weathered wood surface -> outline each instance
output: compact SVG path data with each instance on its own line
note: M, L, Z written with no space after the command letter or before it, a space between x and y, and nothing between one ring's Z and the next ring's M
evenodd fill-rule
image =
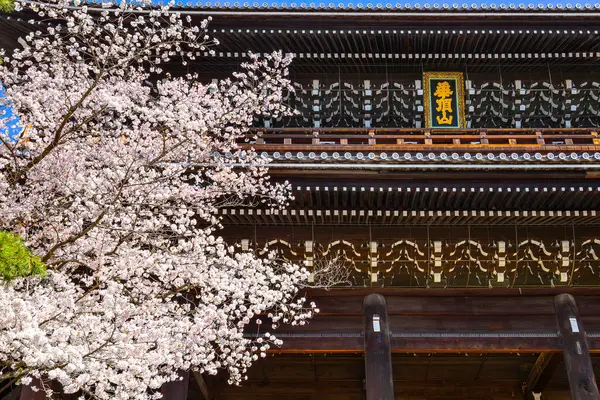
M547 296L495 297L481 297L477 296L467 297L462 296L454 297L423 297L417 296L411 297L387 295L388 315L400 315L413 316L426 315L459 316L536 315L554 315L554 309L552 301ZM348 296L340 293L340 296L330 296L308 295L317 301L322 315L328 314L351 315L360 315L361 299L360 295ZM600 315L600 303L592 302L587 302L585 306ZM517 309L506 306L512 302L518 303L522 306Z
M43 387L42 383L39 379L35 378L32 381L31 385L22 387L21 390L19 400L47 400L51 399L46 395L46 392L41 388ZM34 391L31 387L35 387L37 390Z
M162 385L161 390L162 395L164 400L186 400L188 395L189 379L190 374L189 371L180 371L179 373L181 380L169 382Z
M427 354L433 352L447 353L468 352L507 353L521 352L519 353L560 352L561 348L559 338L550 338L512 337L508 338L486 337L439 337L435 338L429 337L397 338L393 336L391 343L393 353L423 353ZM344 337L328 336L319 338L311 337L283 337L284 344L280 348L272 349L272 353L302 354L307 353L320 353L324 354L335 353L345 353L350 354L363 352L363 337Z
M390 335L388 321L385 298L377 294L370 294L364 298L363 307L364 346L365 360L365 378L366 400L394 400L394 389L392 368Z
M553 315L529 315L525 318L521 315L501 315L495 316L491 315L481 316L465 315L460 318L452 315L437 315L433 314L416 316L388 315L389 326L394 335L403 333L450 332L458 332L487 333L500 332L531 333L535 332L544 333L556 333L556 327ZM333 315L317 315L307 324L301 327L288 325L281 325L275 332L295 333L300 332L317 333L326 331L344 333L360 333L362 329L362 317L352 315ZM600 317L588 317L594 326L600 326ZM261 325L261 331L268 329Z
M555 297L556 316L556 320L564 347L563 354L572 396L573 400L600 400L600 395L596 382L593 365L591 361L588 345L586 340L584 328L576 302L573 296L568 294L562 294Z
M22 400L49 400L49 396L48 398L43 391L33 391L31 387L27 386L23 386L25 387L21 388L21 393L19 399Z

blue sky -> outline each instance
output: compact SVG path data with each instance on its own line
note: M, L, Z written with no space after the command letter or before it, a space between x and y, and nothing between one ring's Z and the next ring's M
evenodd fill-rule
M19 123L20 121L18 115L14 114L12 108L5 104L6 103L6 99L4 95L4 88L0 83L0 120L7 120L7 125L9 136L14 139L19 133L21 130ZM3 124L1 129L0 127L0 132L5 135L6 132Z

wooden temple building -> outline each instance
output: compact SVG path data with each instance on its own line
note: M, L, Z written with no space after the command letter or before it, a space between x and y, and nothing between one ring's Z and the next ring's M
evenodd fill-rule
M255 129L243 144L272 158L272 179L292 182L294 200L287 209L223 208L224 236L249 251L276 250L283 257L317 269L331 259L349 271L335 288L303 290L321 311L307 326L281 326L276 333L285 343L251 368L247 381L240 387L226 385L226 376L192 376L165 397L174 399L265 400L420 400L599 399L594 376L600 376L600 21L600 4L579 3L509 4L436 4L410 1L405 4L285 4L233 3L177 4L196 18L212 16L211 30L221 43L214 55L204 54L187 69L211 80L233 72L249 51L263 53L279 50L296 54L291 72L296 90L285 99L300 114L278 119L256 118ZM0 18L0 32L13 34L22 28L14 18Z
M291 71L296 91L287 100L301 114L290 118L256 120L256 130L245 145L273 158L272 178L291 181L295 199L288 209L234 208L221 210L228 238L258 252L274 248L284 257L317 269L324 259L341 261L352 272L342 288L306 291L322 312L306 326L277 329L284 345L251 369L248 379L241 387L227 386L223 377L207 378L208 396L217 399L355 400L388 399L419 400L598 399L593 373L600 365L600 306L600 86L600 4L422 4L397 4L264 6L243 4L207 5L194 11L213 15L213 30L223 45L199 67L210 77L235 68L247 51L264 52L279 49L297 54ZM387 325L391 355L392 394L384 390L386 368L371 370L373 363L387 362L368 342L375 339L372 315L366 315L365 296L380 293L387 303ZM580 317L565 303L575 299Z

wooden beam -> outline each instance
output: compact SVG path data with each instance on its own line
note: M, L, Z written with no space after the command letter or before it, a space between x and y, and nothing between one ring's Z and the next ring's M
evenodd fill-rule
M500 353L538 353L547 351L552 352L560 352L559 341L557 337L522 337L518 336L506 337L483 336L479 337L468 337L456 335L456 336L449 335L446 337L420 337L408 338L394 337L392 340L392 348L394 353L467 353L471 352Z
M557 337L464 337L460 336L438 337L428 337L424 336L411 338L395 337L391 338L391 349L393 353L468 353L472 352L479 353L483 352L490 353L522 353L561 352L560 341ZM363 352L363 338L358 336L354 337L328 335L319 337L307 337L299 336L282 338L283 342L283 347L270 350L269 353L278 354L304 354L308 353L323 354L337 353L344 354L354 354Z
M174 381L163 384L161 388L161 392L164 400L186 400L188 395L189 377L189 371L180 371L179 374L182 379L177 381Z
M553 296L516 296L478 297L459 296L435 297L401 296L391 295L386 297L388 315L423 316L430 315L451 316L455 317L464 316L506 316L517 315L521 316L546 315L550 317L551 324L555 329ZM328 315L362 315L362 303L364 296L348 296L342 294L338 297L324 295L320 296L317 291L315 294L306 293L311 301L315 301L320 309L319 316ZM600 314L600 297L592 296L595 302L591 308ZM509 305L518 303L520 307L513 307Z
M392 371L391 350L391 345L385 298L378 294L371 294L365 297L363 305L364 314L363 318L364 324L364 340L365 362L366 396L367 400L394 400L394 387Z
M536 333L556 336L556 324L554 315L534 315L524 316L514 315L480 316L468 315L469 319L452 316L441 316L433 314L429 315L417 316L388 315L387 323L394 337L417 337L424 333L438 334L453 333L471 333L475 335L497 334L509 332L513 334L531 334ZM278 333L282 338L291 335L301 332L317 335L321 333L336 333L359 334L363 327L361 317L356 316L324 315L319 314L308 323L300 328L289 325L282 326L273 332ZM590 332L595 332L599 330L600 318L594 317L583 320L589 325L594 325L596 329L588 327Z
M469 288L465 289L453 288L431 288L427 289L423 288L391 288L378 288L378 293L387 297L391 296L412 297L514 297L537 296L555 296L560 294L567 293L577 296L600 296L600 287L558 287L552 288L548 287L532 288L495 288L491 290L487 288ZM372 289L368 288L354 287L350 288L310 289L305 290L306 296L311 297L316 297L365 296L372 293Z
M524 391L524 400L536 400L534 394L542 393L555 372L561 360L560 353L554 353L544 352L539 355L529 374Z
M201 373L195 370L193 371L192 372L194 377L197 383L201 393L204 400L211 400L211 397L210 392L208 386Z
M556 320L564 347L563 352L567 374L573 400L598 400L600 398L588 347L577 305L573 296L569 294L562 294L555 297Z

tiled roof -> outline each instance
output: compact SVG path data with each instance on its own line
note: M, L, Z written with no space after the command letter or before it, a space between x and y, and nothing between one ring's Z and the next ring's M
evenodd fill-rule
M534 3L480 2L436 2L432 3L419 1L375 3L369 2L363 2L359 0L340 2L298 2L293 0L289 2L267 2L211 1L198 1L176 2L175 6L185 8L218 9L226 9L297 10L319 10L323 11L332 10L382 11L406 10L411 11L481 11L492 12L513 11L517 12L528 11L543 11L570 12L596 10L600 10L600 3L575 3L559 1L550 1Z

